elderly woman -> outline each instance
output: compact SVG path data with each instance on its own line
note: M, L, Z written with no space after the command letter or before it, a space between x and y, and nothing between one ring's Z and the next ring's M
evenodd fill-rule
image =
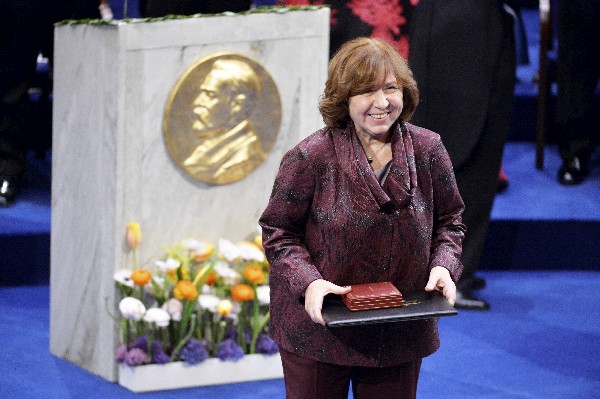
M455 283L461 272L460 254L465 228L461 221L463 203L457 189L449 157L437 134L407 123L418 104L418 89L406 62L389 44L377 39L361 38L345 43L330 62L327 82L319 107L326 126L305 139L287 153L282 160L269 203L260 220L263 231L263 243L271 268L271 335L280 346L287 398L347 398L350 380L355 398L415 398L421 359L439 348L437 320L432 319L328 329L321 313L324 297L329 294L341 295L349 292L352 284L391 281L402 293L438 290L453 304L456 292Z

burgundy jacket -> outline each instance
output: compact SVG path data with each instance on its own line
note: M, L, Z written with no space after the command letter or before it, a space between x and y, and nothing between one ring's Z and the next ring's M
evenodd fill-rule
M403 293L423 291L432 267L443 266L449 270L453 279L457 280L461 272L460 254L465 228L460 219L464 206L456 186L451 163L438 134L410 124L401 124L394 128L392 139L393 160L383 187L378 183L351 124L347 129L323 128L306 138L284 156L273 189L269 203L259 221L263 231L263 243L270 266L271 308L270 333L279 346L300 356L320 361L344 365L384 367L425 357L440 347L436 319L329 329L311 321L301 302L305 289L313 280L322 278L341 286L390 280Z

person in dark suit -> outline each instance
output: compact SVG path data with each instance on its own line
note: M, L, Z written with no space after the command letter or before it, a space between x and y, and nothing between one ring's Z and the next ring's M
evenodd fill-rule
M412 15L410 37L410 51L409 62L421 92L421 102L414 115L414 123L439 133L452 161L459 190L465 203L463 221L467 227L461 260L465 271L457 285L456 307L485 310L489 304L473 296L473 291L483 285L484 281L475 276L486 239L493 202L497 187L504 145L510 122L516 69L515 60L514 20L503 2L498 0L420 0Z
M99 0L54 0L0 0L0 207L5 207L13 204L17 196L19 184L26 169L26 160L25 153L28 143L28 138L32 129L39 129L43 127L31 125L31 111L28 94L36 70L38 54L43 53L52 64L53 46L53 23L65 19L99 18ZM49 120L52 112L48 111L46 114ZM44 125L51 126L51 120ZM50 107L50 101L46 102Z
M422 358L435 352L440 345L436 319L416 320L399 323L379 323L337 329L327 328L321 311L325 295L350 293L349 285L389 281L404 293L438 290L451 304L455 301L455 282L461 273L460 252L465 227L460 220L463 206L453 174L451 162L438 134L408 123L418 101L418 89L406 62L392 45L383 40L362 37L345 43L330 61L324 93L318 105L326 126L304 139L283 157L269 202L259 221L262 228L265 253L270 264L271 321L269 332L280 348L287 398L347 398L351 381L354 399L415 399Z
M598 109L593 109L594 99L600 76L600 9L600 0L558 0L558 44L556 118L557 143L563 162L558 172L558 181L564 185L573 185L582 183L589 174L591 156L598 143L600 136Z

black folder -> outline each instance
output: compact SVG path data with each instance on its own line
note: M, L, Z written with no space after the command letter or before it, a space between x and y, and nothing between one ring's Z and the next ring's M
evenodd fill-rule
M445 316L452 316L457 314L457 311L443 296L436 292L432 293L423 292L403 295L405 305L400 307L353 311L349 310L347 306L343 303L340 296L333 295L326 297L323 305L322 314L327 326L333 328L364 324L398 322L412 320L437 318Z

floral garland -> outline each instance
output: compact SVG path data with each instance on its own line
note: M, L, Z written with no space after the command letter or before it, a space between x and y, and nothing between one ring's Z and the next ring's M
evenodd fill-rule
M253 8L249 10L236 13L230 11L216 14L204 14L182 15L177 15L171 14L161 17L135 18L126 18L121 20L87 19L74 20L70 19L57 22L53 26L74 25L115 25L119 23L136 23L155 22L173 20L185 19L204 18L218 16L230 16L255 14L276 13L280 14L297 11L312 11L329 7L320 5L305 5L295 6L292 5L288 6L264 6Z
M126 240L132 255L132 267L120 270L113 275L122 298L119 303L120 317L113 316L120 326L121 342L115 354L116 361L132 366L183 361L189 364L197 364L211 357L217 357L223 360L238 360L246 354L260 353L273 354L278 352L277 344L268 336L269 308L269 265L265 257L260 234L251 242L247 241L237 244L225 239L219 240L217 250L212 243L189 239L165 246L162 254L154 260L152 266L138 266L137 250L141 242L141 230L138 223L132 222L127 225Z

